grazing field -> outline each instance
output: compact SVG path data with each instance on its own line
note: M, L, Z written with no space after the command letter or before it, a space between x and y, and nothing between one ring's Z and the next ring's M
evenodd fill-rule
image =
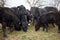
M40 30L36 32L34 26L30 25L28 28L28 32L26 32L26 33L21 30L22 31L15 31L11 33L8 32L8 37L7 38L3 38L2 36L2 32L0 27L0 40L4 40L2 39L9 40L60 40L60 34L58 33L57 32L57 25L54 29L52 26L49 26L49 32L48 33L44 31L43 33L42 28Z

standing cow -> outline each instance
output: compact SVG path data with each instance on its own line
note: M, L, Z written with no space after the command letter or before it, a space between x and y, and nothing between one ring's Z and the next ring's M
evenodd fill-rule
M40 16L40 15L45 14L46 10L42 8L35 7L31 7L31 11L30 9L32 16L33 14L33 24L36 23Z
M12 31L13 29L12 30L13 26L15 27L19 27L19 23L20 21L18 17L14 14L12 13L15 13L8 8L6 7L0 7L0 22L2 25L3 36L6 37L7 36L6 31L6 26L9 26Z

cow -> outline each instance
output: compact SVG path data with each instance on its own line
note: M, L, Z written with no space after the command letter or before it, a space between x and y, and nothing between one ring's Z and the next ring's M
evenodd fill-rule
M55 7L51 7L47 6L43 8L48 12L53 11L54 12L58 12L58 9ZM52 23L53 27L55 27L54 23Z
M37 21L42 14L46 14L46 13L51 11L56 12L58 12L57 8L53 7L49 7L41 8L35 7L31 7L31 12L33 15L33 25L35 21L36 23ZM53 22L52 21L51 25L52 24L54 28L55 26Z
M29 11L30 10L27 10L23 5L19 5L21 6L13 7L10 9L15 12L14 15L15 13L16 17L17 15L21 22L20 23L20 25L21 26L20 31L21 29L21 27L26 33L27 29L27 26L29 25L27 25L29 21L30 17L29 19L30 16L28 15L30 14ZM16 27L15 30L19 30L19 28L20 27Z
M6 7L0 7L0 22L2 25L3 37L7 37L6 30L6 26L10 26L9 27L12 31L13 29L11 28L16 27L20 27L19 24L20 21L18 17L14 14L12 14L16 12L11 11L10 8Z
M47 11L45 9L36 7L31 7L31 11L30 9L32 16L33 14L33 26L35 21L35 23L36 23L40 16L40 15L45 13Z
M59 18L60 14L59 12L55 12L51 11L49 12L48 12L44 14L41 15L37 22L35 26L35 31L38 31L41 26L43 27L43 32L46 28L46 32L48 32L48 24L52 23L56 23L54 24L58 25L58 31L60 34L60 16Z
M14 12L16 12L12 14L14 14L20 19L18 20L22 20L20 18L19 12L19 8L15 7L11 7L10 9ZM13 28L17 31L20 31L21 29L21 22L19 23L20 25L20 27L15 27Z
M21 22L22 28L24 32L27 32L28 26L27 16L27 12L26 8L22 5L17 7L19 10L18 11L19 15L18 13L19 17L19 18Z

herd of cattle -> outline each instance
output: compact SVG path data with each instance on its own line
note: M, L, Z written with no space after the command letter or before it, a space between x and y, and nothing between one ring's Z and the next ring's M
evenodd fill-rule
M3 36L6 37L7 36L6 29L7 25L12 33L13 29L14 30L20 31L19 30L23 29L24 32L27 32L29 20L32 20L30 21L34 23L33 24L35 27L35 31L38 31L41 26L43 27L43 32L46 28L46 32L48 32L48 24L52 24L54 28L56 26L54 25L55 23L58 27L58 33L60 33L60 11L58 11L58 9L54 7L47 7L43 8L33 7L32 6L30 10L26 9L22 4L21 6L13 7L10 8L6 7L0 7L0 23L2 24L2 28Z

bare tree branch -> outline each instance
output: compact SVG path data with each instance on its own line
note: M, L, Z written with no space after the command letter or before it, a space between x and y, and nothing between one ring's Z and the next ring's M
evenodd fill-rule
M0 6L3 7L4 7L5 3L6 0L0 0Z
M37 0L29 0L31 1L27 0L27 3L31 6L29 7L37 6L38 7L43 6L42 3L47 1Z
M31 2L28 0L27 1L31 8Z
M56 8L57 7L58 7L60 3L60 0L54 0Z
M40 0L35 0L37 1L33 4L36 5L39 1Z

